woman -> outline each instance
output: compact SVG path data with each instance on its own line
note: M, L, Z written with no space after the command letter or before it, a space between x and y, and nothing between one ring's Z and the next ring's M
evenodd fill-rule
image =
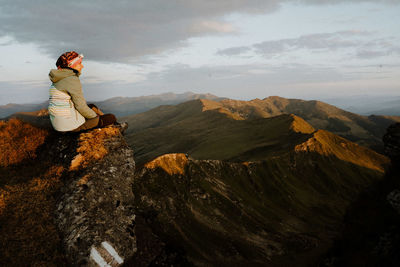
M83 55L80 55L74 51L63 53L56 62L57 69L52 69L49 74L49 77L52 82L49 93L50 94L48 107L51 123L55 130L63 132L72 131L76 132L91 129L97 127L102 127L116 123L116 117L112 114L103 114L96 106L92 104L88 106L82 92L82 87L79 78L83 67L82 63Z

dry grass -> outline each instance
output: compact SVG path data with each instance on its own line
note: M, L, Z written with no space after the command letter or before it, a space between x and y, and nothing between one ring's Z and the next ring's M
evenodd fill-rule
M62 166L52 166L46 170L44 174L40 177L35 177L25 182L5 186L0 189L0 242L1 246L0 253L0 265L5 266L55 266L59 263L64 263L65 260L59 248L60 240L56 227L53 221L53 216L55 205L55 200L52 195L63 185L60 179L64 169Z
M182 176L185 172L185 165L186 167L188 161L187 157L183 154L168 154L160 156L152 161L145 164L144 167L148 169L153 169L160 168L164 170L166 172L171 175L176 174L182 174Z
M360 146L341 137L324 130L319 130L314 133L312 137L305 142L300 144L295 147L295 152L316 152L325 156L334 156L343 161L352 163L353 164L382 172L384 172L386 167L389 165L389 159L384 156L364 147Z
M27 123L25 123L17 119L10 119L8 122L0 121L0 166L5 167L22 162L25 159L32 159L36 157L36 151L39 146L43 144L45 140L48 135L48 131L43 129L37 128Z
M94 130L87 133L81 133L79 140L79 144L77 150L78 153L72 161L69 170L73 171L88 166L90 162L97 161L103 158L108 152L104 144L104 140L113 136L119 135L120 133L119 129L113 127L111 128L103 128Z

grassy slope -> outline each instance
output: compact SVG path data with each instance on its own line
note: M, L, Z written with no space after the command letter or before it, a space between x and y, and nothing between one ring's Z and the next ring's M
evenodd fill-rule
M221 105L235 112L242 112L249 109L254 109L252 115L259 115L266 117L283 113L291 113L301 117L311 124L314 128L328 130L345 137L372 145L379 143L388 125L399 119L399 117L378 116L368 117L346 111L320 101L307 101L296 99L287 99L279 97L269 97L262 100L243 101L227 100L221 101Z
M128 142L134 148L136 160L141 163L166 153L176 152L187 153L195 158L202 159L247 160L255 160L284 151L307 137L315 130L302 119L293 115L283 115L271 118L259 118L251 120L244 120L223 110L210 109L202 111L204 107L200 101L195 101L172 107L160 107L152 112L152 119L146 120L148 114L138 114L133 121L129 121L130 129L126 136Z
M400 118L391 116L372 116L368 117L359 115L345 111L325 103L317 101L307 101L295 99L287 99L279 97L270 97L263 100L257 99L250 101L230 100L228 99L217 102L210 100L199 100L191 101L175 106L162 106L147 112L136 115L123 118L129 122L128 137L132 134L137 138L140 130L151 128L153 132L157 128L161 131L163 126L166 131L168 130L179 121L186 121L178 126L189 127L191 118L203 112L208 112L212 111L221 113L236 120L248 120L266 118L284 114L294 114L299 116L312 125L315 129L324 129L356 142L361 145L364 145L380 151L382 150L382 144L381 139L387 126ZM202 128L207 127L207 123L202 120L198 122L194 119L192 123L201 123ZM131 145L134 145L134 139L129 137ZM210 123L209 127L213 127L214 123ZM179 152L187 152L180 149ZM172 137L171 141L176 142Z

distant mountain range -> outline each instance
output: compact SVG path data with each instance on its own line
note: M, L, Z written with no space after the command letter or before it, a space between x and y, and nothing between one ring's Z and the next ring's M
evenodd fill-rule
M262 100L242 101L226 99L218 102L210 100L194 100L174 106L161 106L146 112L121 118L129 123L127 134L128 142L135 148L137 160L148 160L162 154L179 152L188 153L199 159L208 158L230 160L253 160L258 157L257 148L262 154L275 152L281 149L286 149L290 143L286 138L297 139L296 130L287 133L290 137L283 135L281 129L303 129L299 132L311 134L316 129L326 130L358 143L382 151L382 137L387 127L394 122L400 121L400 117L378 116L367 117L348 112L319 101L308 101L275 97L269 97ZM278 144L274 143L277 139L286 141ZM252 155L249 159L243 155Z
M30 112L39 110L47 108L48 104L48 102L42 102L44 103L36 104L13 104L13 103L5 105L1 105L0 108L0 118L6 118L6 117L15 113L22 112Z
M114 113L117 117L130 115L140 113L161 105L173 105L196 99L209 99L218 101L225 98L215 96L211 94L198 94L190 92L186 92L181 94L169 93L137 97L115 97L103 101L91 102L97 105L106 113ZM47 108L48 103L47 101L39 104L9 104L0 106L0 118L4 118L12 114L19 112L29 112Z
M330 98L322 98L321 100L328 103L351 112L363 115L383 115L400 116L400 96L378 96L360 95L351 96Z
M210 94L198 94L191 92L187 92L180 94L171 93L136 97L116 97L101 101L88 101L95 103L107 113L112 113L118 116L126 116L147 111L160 105L174 105L191 100L200 99L208 99L218 101L226 98L217 96ZM323 98L319 100L350 112L367 116L372 115L379 115L400 116L400 97L396 97L384 96L376 97L360 95L360 96L341 97L331 98ZM17 112L26 112L39 110L47 107L48 101L36 104L9 104L0 106L0 119Z

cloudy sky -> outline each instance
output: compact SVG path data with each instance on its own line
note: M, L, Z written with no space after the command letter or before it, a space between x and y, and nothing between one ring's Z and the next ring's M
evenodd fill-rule
M0 0L0 104L42 102L46 100L50 83L48 76L49 70L53 68L59 55L66 51L74 50L85 55L81 79L87 100L102 100L115 96L138 96L171 92L180 93L188 91L211 94L239 99L263 98L272 95L307 99L361 95L400 96L400 0L352 0L200 0L153 0L117 1Z

